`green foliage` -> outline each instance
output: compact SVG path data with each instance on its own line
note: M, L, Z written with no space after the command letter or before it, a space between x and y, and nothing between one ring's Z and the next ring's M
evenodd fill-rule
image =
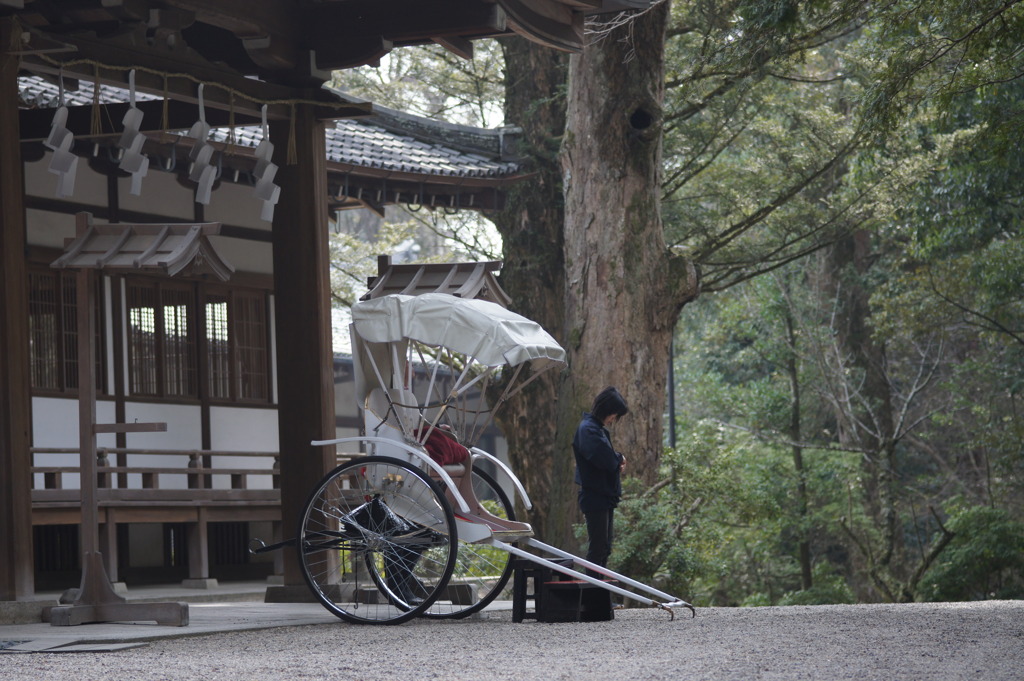
M866 27L862 50L863 80L866 85L863 101L864 117L882 137L900 127L922 104L933 103L943 106L967 93L985 93L1020 78L1023 56L1019 49L1019 37L1024 29L1024 8L1018 3L993 0L946 2L942 0L926 0L912 3L896 2L877 7L873 19Z
M752 594L761 594L773 605L788 592L800 588L799 567L795 558L794 534L802 521L791 503L796 482L785 448L772 447L739 431L708 420L687 424L687 435L675 450L667 450L663 457L663 482L648 490L640 489L634 479L626 482L627 493L617 513L612 567L634 577L651 580L674 593L687 593L694 603L705 605L746 605ZM807 596L841 603L841 578L833 575L828 563L823 561L817 572L823 581ZM821 456L810 473L812 479L821 481L821 488L835 494L828 481L840 477L842 461ZM815 517L807 521L813 526L825 522Z
M956 507L946 526L956 535L938 563L929 569L922 581L919 598L929 601L947 601L1024 598L1024 522L1012 519L1006 511L984 506Z
M743 2L739 7L709 3L674 3L672 25L666 47L667 84L665 114L663 209L668 240L696 259L703 269L703 290L719 290L817 249L833 234L862 219L860 200L822 201L833 192L845 158L856 148L858 132L847 103L860 86L846 78L844 50L862 2Z
M653 580L671 591L688 592L693 578L720 564L719 551L735 530L702 519L719 516L727 505L742 523L749 523L778 505L780 498L770 483L771 477L766 467L753 463L743 450L750 443L730 442L727 433L715 423L699 423L678 449L666 451L663 457L663 483L649 490L640 489L636 480L627 480L625 497L617 513L615 547L612 558L613 566L627 574Z
M777 605L808 605L831 604L848 604L857 602L855 596L844 578L834 572L831 566L826 563L820 563L815 566L813 585L811 589L788 592L779 599Z
M1022 215L1024 112L1024 4L996 2L868 2L747 0L735 3L675 2L665 48L662 218L668 242L701 265L704 295L686 308L677 334L676 387L680 444L663 455L658 486L646 490L630 479L618 516L612 566L704 605L812 604L903 597L936 541L936 521L925 511L962 499L946 523L958 535L937 557L912 595L926 600L1022 596L1022 520L1024 516L1024 285ZM479 42L474 62L455 60L443 50L395 51L379 68L345 72L344 88L392 107L465 123L494 125L502 85L499 49ZM428 228L442 232L444 248L477 253L488 249L445 225L408 222L382 231L372 248L340 239L335 262L346 263L341 279L361 285L376 266L372 259ZM837 271L823 253L856 230L861 267ZM867 292L859 321L868 327L854 342L842 324L851 289ZM867 392L868 364L855 362L870 342L887 392ZM802 590L799 545L809 544L813 586ZM798 434L794 435L794 378L801 397ZM795 502L801 483L806 489L806 509ZM339 281L339 301L353 297ZM884 447L861 446L877 435ZM891 511L893 537L882 521Z
M397 50L388 54L379 67L363 67L334 72L331 85L351 95L402 111L442 121L486 127L501 123L502 68L501 49L495 41L474 42L475 59L465 60L438 46ZM500 238L492 224L477 211L430 210L421 206L397 206L388 208L386 221L361 219L356 226L345 226L345 213L330 241L332 269L332 296L336 309L345 310L365 291L367 278L376 274L376 257L381 254L399 255L418 262L437 262L461 260L493 260L501 250Z
M740 605L747 607L846 604L855 603L856 599L845 579L840 575L836 574L831 566L827 563L820 563L814 567L814 585L811 589L789 591L778 597L769 592L755 592L745 597Z
M367 278L377 274L377 255L394 253L400 244L410 239L414 233L414 225L408 222L402 223L389 223L385 222L380 224L378 233L373 237L357 233L346 232L332 233L329 239L329 248L331 264L331 278L332 300L337 307L349 308L365 292Z
M1020 397L1024 382L1024 241L1022 231L1024 52L1020 49L1024 4L996 2L801 3L753 0L737 3L674 3L666 48L663 211L667 240L702 266L704 295L686 308L677 336L676 424L687 438L663 459L666 484L655 491L631 490L614 559L630 569L687 585L695 601L708 604L797 604L881 599L1011 597L1020 589L1020 523L1024 515L1024 426ZM948 521L959 533L948 547L940 541L929 508L942 508L959 495L965 507ZM809 544L813 586L802 590L798 546ZM856 256L805 257L841 242L856 250ZM806 489L806 508L799 512L794 501L801 482ZM930 560L932 567L920 583L917 577Z
M756 501L762 511L753 524L733 506L703 507L691 524L694 532L712 538L713 546L694 552L690 593L717 604L762 604L836 602L878 598L866 559L878 560L886 541L870 503L872 485L859 454L835 449L837 430L832 414L841 412L840 395L857 391L859 374L829 363L838 358L830 330L816 325L822 314L813 292L810 262L696 302L680 328L676 346L684 349L677 361L677 401L685 418L707 418L726 423L714 447L736 451L736 464L723 472L751 492L774 483L787 503ZM928 504L939 506L954 493L982 503L994 498L1020 516L1022 470L1021 425L1012 386L1019 382L1020 352L1016 347L935 316L928 327L907 323L921 311L913 308L883 327L894 400L905 400L912 436L897 448L900 542L908 548L883 569L894 598L934 541L928 534L936 528L919 509ZM797 477L789 465L785 434L789 391L783 366L795 350L806 398L801 408L808 514L802 518L791 509ZM811 589L801 590L794 543L799 536L809 536L814 569ZM776 461L772 478L752 476L743 452L756 453L760 467L771 457ZM882 259L873 285L879 287L894 260ZM795 330L796 347L790 345L784 322L788 315ZM898 306L888 299L875 304L896 314ZM761 441L757 447L735 448L745 438ZM943 341L929 343L938 333ZM934 373L925 381L929 366Z
M465 60L437 45L396 50L388 54L377 67L362 67L335 72L332 85L344 91L394 109L430 118L468 125L494 127L502 124L503 66L500 46L493 40L474 41L474 59Z

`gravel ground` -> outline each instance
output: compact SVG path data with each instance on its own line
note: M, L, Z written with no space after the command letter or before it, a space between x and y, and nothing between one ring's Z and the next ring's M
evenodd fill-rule
M666 613L652 609L619 610L613 622L577 624L512 623L508 613L497 613L485 619L458 621L418 620L398 626L353 626L343 622L155 641L141 648L101 653L44 653L0 655L0 679L31 681L46 679L103 680L169 680L243 681L274 679L341 679L352 681L439 679L443 681L660 679L729 681L786 680L950 681L954 680L1019 681L1024 678L1024 601L992 601L975 603L698 609L694 620L684 610L671 622Z

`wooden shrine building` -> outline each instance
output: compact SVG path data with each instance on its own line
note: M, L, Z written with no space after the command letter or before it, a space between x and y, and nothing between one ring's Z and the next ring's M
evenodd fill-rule
M0 602L33 600L40 545L33 538L33 514L50 498L53 522L74 523L78 517L60 492L67 465L40 466L35 456L74 456L65 431L75 427L74 284L50 266L75 233L75 214L89 211L97 223L222 223L212 241L235 269L229 286L196 273L171 282L131 274L91 272L100 322L97 337L98 409L112 422L167 421L167 433L109 433L99 445L112 458L108 475L130 477L131 455L156 456L170 448L194 457L197 470L208 471L224 458L224 482L183 474L180 486L203 498L229 500L209 507L136 506L135 522L162 522L167 513L231 516L241 508L290 529L310 488L334 465L333 454L308 443L336 436L327 235L330 210L411 202L493 210L518 172L498 133L446 127L434 140L406 117L321 87L333 70L374 63L393 49L433 43L472 59L473 40L515 34L559 50L582 50L584 15L642 8L647 0L269 0L249 4L229 0L0 0L0 519ZM108 486L158 503L157 472ZM430 163L436 144L465 156L454 175ZM286 585L300 585L302 578L290 558L276 568ZM266 472L265 490L245 482L253 468ZM374 149L390 149L392 157L368 163ZM479 271L473 281L485 286L492 271ZM263 504L278 493L277 507Z

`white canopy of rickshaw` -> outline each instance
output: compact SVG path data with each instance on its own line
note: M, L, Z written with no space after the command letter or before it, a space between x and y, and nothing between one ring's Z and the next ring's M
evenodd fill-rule
M552 363L565 364L565 351L539 324L488 301L461 298L444 293L430 293L417 296L391 295L356 303L352 307L353 331L360 339L373 343L397 342L408 339L434 346L441 346L488 366L507 364L514 367L529 361L537 371Z

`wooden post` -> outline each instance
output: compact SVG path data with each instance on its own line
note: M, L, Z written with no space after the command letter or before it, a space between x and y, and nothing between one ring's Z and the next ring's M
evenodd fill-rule
M117 526L115 513L108 509L101 521L100 546L100 551L104 557L107 575L112 585L116 585L119 580L119 557L117 541Z
M275 146L274 162L280 167L275 178L282 188L273 223L273 250L278 378L278 404L283 534L292 537L298 524L298 516L311 490L333 466L335 452L309 445L312 440L335 438L333 366L328 241L325 128L308 107L296 106L294 133L288 121L270 123L270 136ZM305 585L293 553L285 555L284 588ZM288 165L289 141L294 141L296 164Z
M0 556L0 601L30 600L34 594L32 530L31 519L31 457L29 450L31 439L27 276L25 264L25 236L24 187L18 112L18 57L8 51L20 34L16 25L9 19L0 19L0 491Z
M188 625L188 604L178 602L156 603L129 603L115 592L105 568L100 547L96 434L102 433L166 431L166 423L96 424L96 385L94 344L95 318L94 295L89 276L90 269L78 268L76 279L77 352L78 368L81 514L80 539L82 550L82 577L78 596L72 604L50 609L50 623L58 627L96 622L155 620L158 624L181 626Z
M79 386L79 411L82 517L82 579L80 593L72 605L55 607L50 612L51 625L69 625L94 622L156 620L159 624L188 625L188 605L184 603L128 603L113 591L99 548L99 524L96 435L102 433L156 432L166 430L166 423L96 423L94 334L95 324L94 290L89 281L89 270L154 269L167 272L177 272L189 265L201 267L225 281L234 269L221 258L206 240L206 233L214 233L220 225L201 225L197 231L192 224L174 234L166 225L158 230L151 225L126 225L100 230L91 229L91 214L78 213L78 237L51 266L77 270L77 315ZM110 264L116 254L101 237L97 245L95 238L102 231L119 237L117 249L129 242L129 235L148 236L154 240L142 254L133 258L130 264ZM156 475L150 480L143 475L143 488L156 488Z
M80 541L84 559L92 553L99 553L99 532L97 490L96 440L94 427L96 423L95 382L95 359L92 352L95 327L92 290L88 269L79 269L76 276L76 307L78 346L77 360L78 365L79 419L81 487L81 518ZM83 575L83 593L86 588L86 581ZM83 573L87 569L83 563ZM107 579L104 571L103 580Z
M210 581L208 535L208 510L200 506L197 510L197 518L195 522L188 523L186 527L186 537L188 548L189 570L185 585L205 585Z

